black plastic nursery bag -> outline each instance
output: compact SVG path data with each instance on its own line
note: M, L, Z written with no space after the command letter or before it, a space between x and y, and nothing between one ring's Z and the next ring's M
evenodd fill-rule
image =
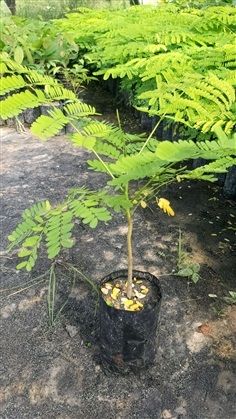
M154 360L156 349L156 338L161 302L161 289L159 281L156 277L147 272L133 271L133 276L137 279L148 280L155 292L153 300L148 307L140 311L128 311L112 307L106 304L101 294L100 297L100 345L102 362L105 367L114 371L125 372L133 371L148 367ZM106 277L101 281L101 286L107 282L112 282L120 278L127 278L127 270L121 270L112 273Z

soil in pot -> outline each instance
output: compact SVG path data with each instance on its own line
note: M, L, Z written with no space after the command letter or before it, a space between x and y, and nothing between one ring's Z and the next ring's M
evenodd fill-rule
M100 341L101 357L103 365L107 369L122 373L126 373L132 371L136 372L147 367L153 363L156 351L156 339L161 301L161 289L159 281L156 277L147 272L133 271L134 281L133 294L131 299L127 298L126 293L127 271L122 270L113 273L106 277L101 282L100 305Z

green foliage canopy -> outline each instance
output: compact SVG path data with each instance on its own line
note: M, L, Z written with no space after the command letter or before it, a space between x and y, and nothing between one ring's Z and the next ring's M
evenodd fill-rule
M25 268L29 271L33 268L38 256L38 250L42 243L46 244L49 259L55 258L63 248L69 248L73 246L74 240L72 233L75 218L79 218L81 222L95 228L99 222L103 222L111 220L115 212L123 212L130 222L135 211L142 203L158 197L162 187L172 182L188 179L215 181L214 173L224 172L236 162L236 135L228 138L220 127L214 127L219 140L195 142L191 140L180 140L173 143L169 141L159 142L143 135L132 135L124 132L121 128L94 119L96 112L94 108L80 101L74 93L65 89L56 81L48 76L47 78L11 60L5 55L0 56L0 62L2 77L0 89L0 95L3 96L0 115L3 119L20 114L25 109L40 105L42 101L53 104L57 100L61 101L62 108L53 108L47 116L41 115L32 125L31 129L32 133L44 139L55 135L69 123L76 131L68 137L76 147L84 147L94 158L87 161L89 168L102 174L105 187L95 191L88 189L79 184L77 189L71 191L62 203L52 208L49 201L37 204L23 212L23 219L9 237L11 247L18 246L19 252L19 257L25 259L18 265L18 269ZM200 168L192 169L187 167L187 160L200 157L211 161ZM4 97L9 92L10 96Z
M34 68L43 73L47 72L55 74L71 67L76 71L74 65L80 63L81 77L85 67L104 79L117 78L122 81L121 88L128 93L132 104L142 111L197 130L205 133L213 131L216 126L221 126L228 135L232 132L235 124L236 107L235 102L235 45L236 13L235 7L212 6L201 9L190 7L186 10L179 4L161 4L156 7L140 6L118 11L92 10L81 7L77 12L67 14L65 18L48 22L15 18L3 19L1 23L0 40L1 49L17 62Z

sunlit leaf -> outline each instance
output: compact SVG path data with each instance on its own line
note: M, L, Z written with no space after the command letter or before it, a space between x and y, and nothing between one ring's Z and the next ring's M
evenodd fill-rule
M16 269L19 270L25 267L26 267L27 263L27 261L23 261L25 262L22 262L16 266Z

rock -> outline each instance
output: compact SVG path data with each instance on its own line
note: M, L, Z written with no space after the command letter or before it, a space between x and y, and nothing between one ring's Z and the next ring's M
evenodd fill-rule
M224 183L223 192L225 197L229 199L236 200L236 166L234 166L229 169Z
M70 325L66 325L66 327L65 327L67 332L72 339L78 332L77 328L74 326Z
M10 127L15 127L16 123L16 121L14 117L10 117L12 118L8 118L6 122L6 125Z
M141 112L141 113L140 117L141 121L140 120L142 128L148 131L149 132L151 132L153 123L152 119L147 113Z
M31 125L40 115L40 108L34 108L32 109L28 109L24 110L23 114L24 116L24 120L26 124L30 124Z
M6 125L6 121L4 120L0 117L0 126L2 126Z
M207 162L205 159L201 158L198 158L193 160L193 164L192 165L193 169L195 169L204 165L208 163Z

